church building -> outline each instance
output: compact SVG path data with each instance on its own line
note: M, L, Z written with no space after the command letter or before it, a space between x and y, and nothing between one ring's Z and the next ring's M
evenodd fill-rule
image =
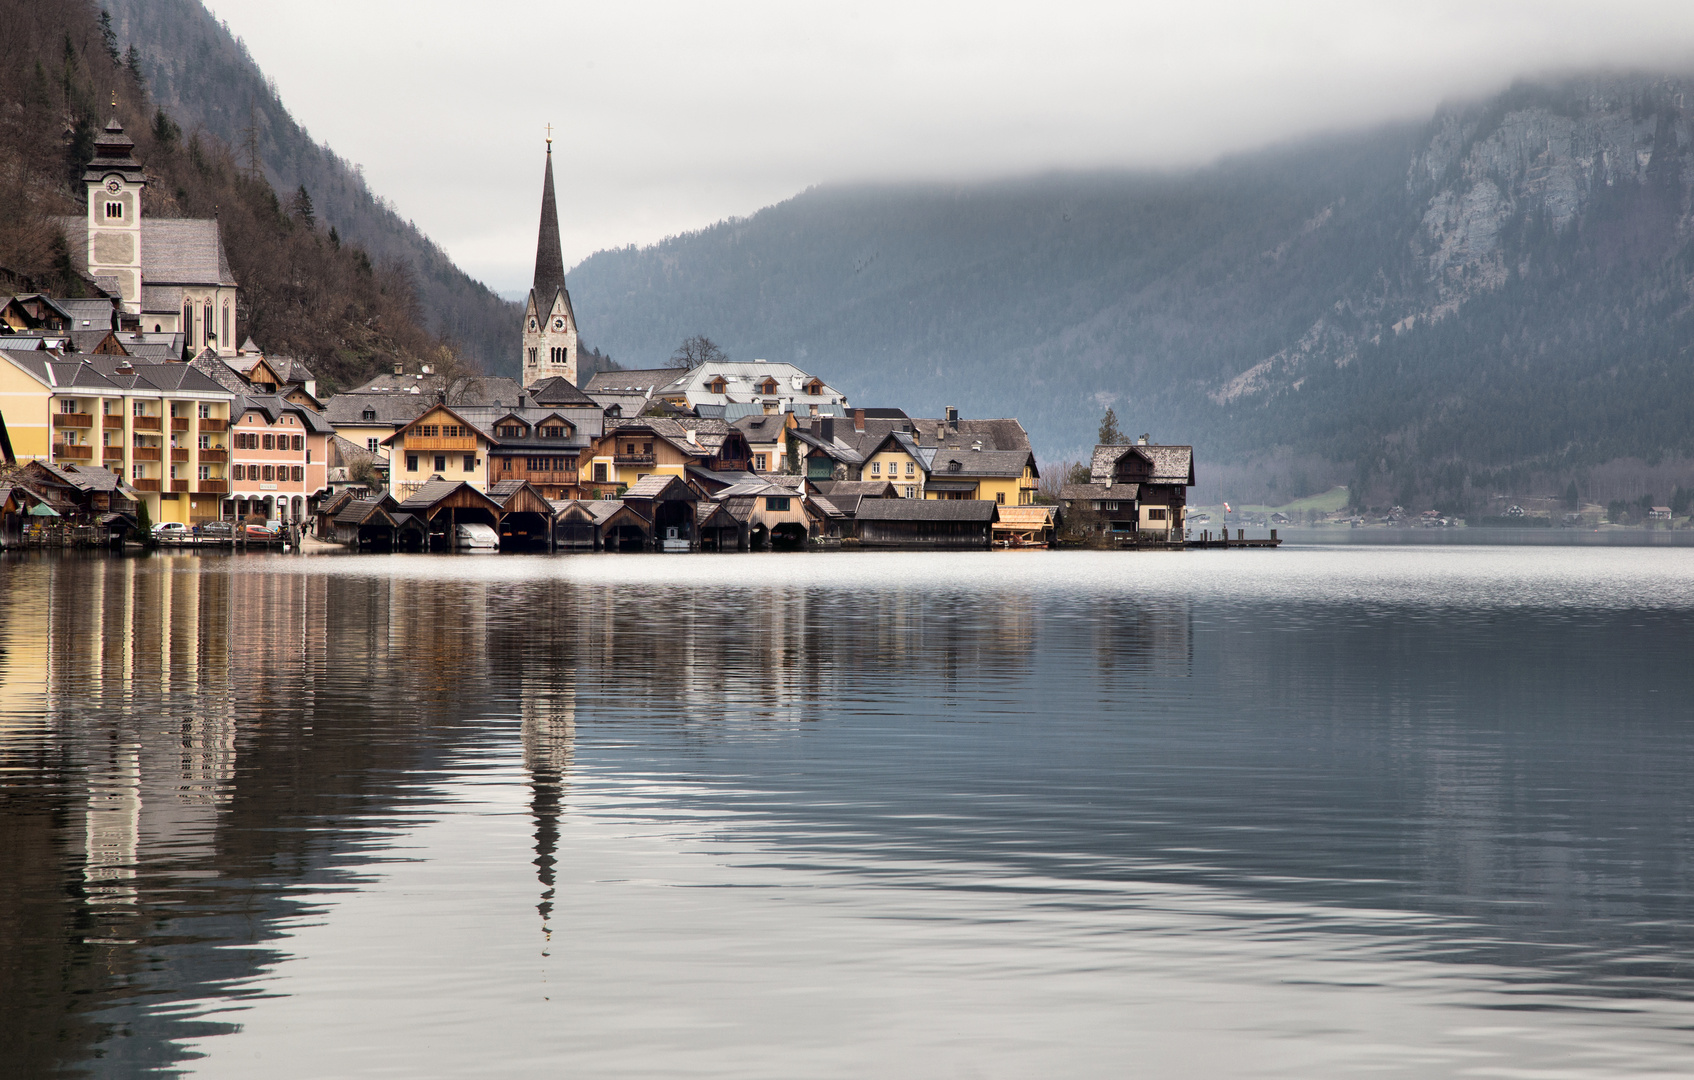
M85 215L60 219L72 251L85 258L87 272L106 292L121 299L124 324L148 333L182 334L191 355L210 349L221 357L235 357L238 346L236 284L223 247L219 225L216 219L144 219L141 200L148 178L121 123L114 117L95 141L95 152L82 175L88 195Z
M524 314L521 380L524 387L529 388L546 379L562 376L574 386L578 376L578 332L565 279L555 197L550 137L547 150L534 278Z

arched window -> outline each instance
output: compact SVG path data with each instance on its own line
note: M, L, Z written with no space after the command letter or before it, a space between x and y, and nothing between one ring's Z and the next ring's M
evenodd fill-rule
M209 298L204 301L203 312L203 333L202 344L204 345L215 332L214 327L214 313L212 300Z
M185 300L183 308L182 324L181 329L184 335L186 343L192 344L194 327L194 308L191 300Z
M226 345L233 340L231 319L232 319L230 302L226 298L223 304L221 331L221 341Z

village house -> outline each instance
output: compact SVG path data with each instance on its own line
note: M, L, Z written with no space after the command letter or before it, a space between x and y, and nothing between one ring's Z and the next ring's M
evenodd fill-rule
M1195 484L1192 446L1152 444L1145 434L1134 444L1096 445L1091 458L1091 483L1083 485L1062 485L1060 494L1066 532L1102 540L1131 539L1174 542L1185 536L1187 488Z
M0 338L0 405L18 460L103 468L123 478L146 504L153 520L191 524L219 517L221 504L228 492L228 423L234 394L187 364L135 362L123 357L97 356L71 357L52 351L11 352Z
M331 428L317 411L290 402L277 395L249 394L236 399L236 421L231 429L230 516L239 521L254 518L298 525L305 520L311 501L326 488Z
M404 504L427 483L434 481L464 483L480 493L488 487L486 462L494 443L492 435L479 429L446 405L438 402L382 442L392 457L389 480L390 490Z

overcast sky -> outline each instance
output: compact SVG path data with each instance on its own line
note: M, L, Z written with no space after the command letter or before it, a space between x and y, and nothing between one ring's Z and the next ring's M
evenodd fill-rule
M208 0L276 82L284 102L313 136L364 167L368 182L449 251L462 267L500 291L526 289L532 271L545 126L553 123L566 265L602 248L645 243L759 209L817 183L865 178L979 178L1071 167L1188 165L1306 133L1426 115L1443 99L1492 92L1518 74L1597 64L1694 69L1694 4L1687 0L1346 2L1001 3L990 0L869 3L578 3L535 0Z

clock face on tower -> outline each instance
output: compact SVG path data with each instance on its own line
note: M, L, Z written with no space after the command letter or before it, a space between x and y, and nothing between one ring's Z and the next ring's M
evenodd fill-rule
M115 194L120 191L121 185L116 178L107 180L106 187L109 192Z
M564 326L563 320L560 318L555 318L553 321L553 328L556 330L562 330Z

